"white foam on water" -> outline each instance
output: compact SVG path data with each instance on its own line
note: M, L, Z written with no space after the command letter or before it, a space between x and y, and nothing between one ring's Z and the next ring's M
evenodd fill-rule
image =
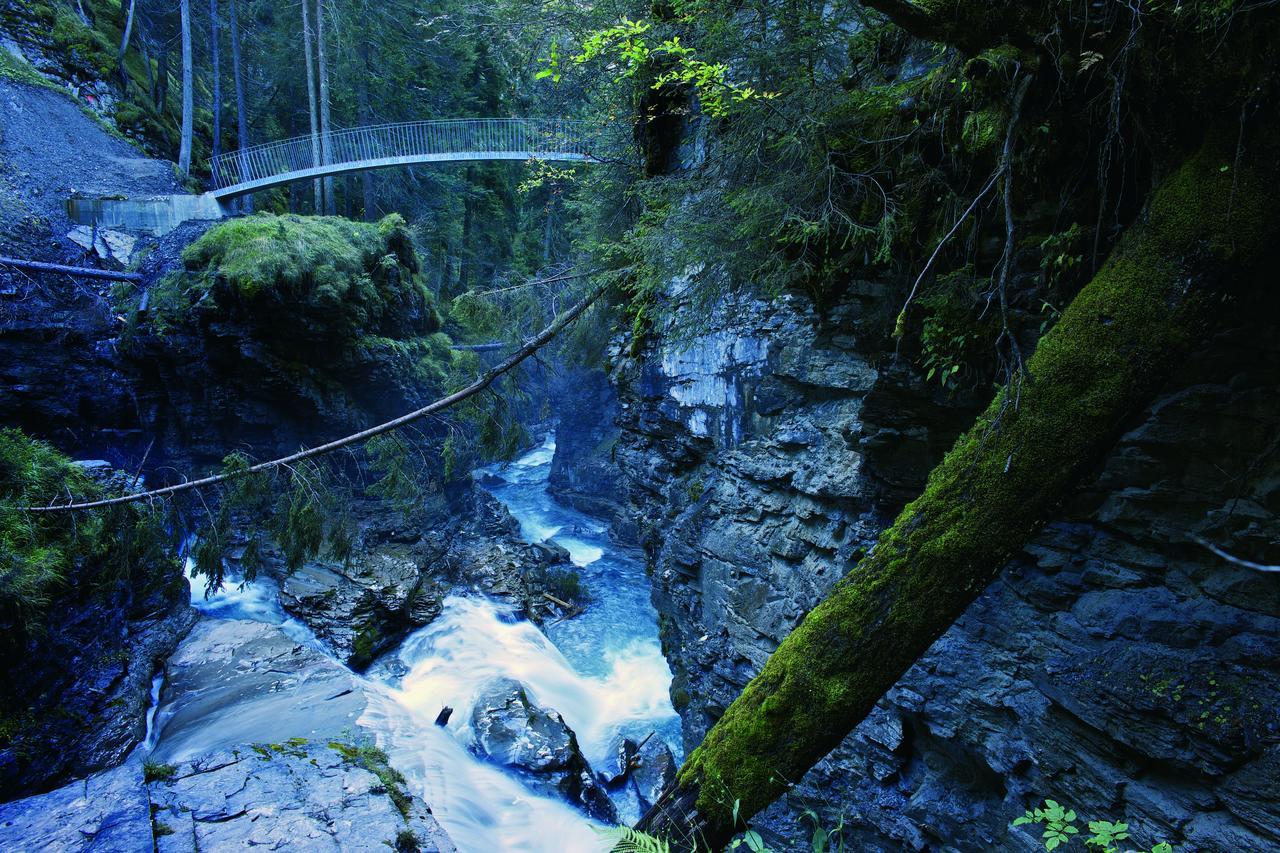
M666 694L672 676L656 642L634 641L619 649L605 650L605 675L591 677L578 672L555 645L532 622L515 620L509 608L489 599L452 596L445 600L442 613L433 623L410 636L401 647L399 658L409 669L395 694L398 701L414 713L433 720L445 704L455 710L449 726L462 740L470 740L470 714L479 695L492 680L506 677L523 683L533 702L559 712L577 735L582 750L593 766L602 766L609 757L611 741L618 731L630 723L668 719L674 714Z
M555 540L557 544L563 546L569 553L571 561L578 567L584 567L601 559L605 554L604 548L583 541L571 536L557 536Z

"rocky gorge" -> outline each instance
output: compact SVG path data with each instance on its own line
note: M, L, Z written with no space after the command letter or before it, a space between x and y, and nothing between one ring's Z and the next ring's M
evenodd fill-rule
M1055 798L1087 814L1123 814L1148 836L1168 838L1195 850L1263 850L1276 846L1273 780L1276 731L1275 642L1280 615L1271 578L1210 552L1204 543L1274 563L1278 362L1270 309L1241 305L1227 328L1181 371L1152 406L1129 424L1119 445L1043 531L877 706L873 714L759 820L772 847L787 849L813 825L800 819L811 810L822 826L840 826L853 848L869 850L1040 849L1038 840L1009 827L1030 799ZM966 418L965 396L931 389L892 348L882 286L867 281L822 312L804 299L726 302L700 334L659 335L634 356L615 349L608 374L616 393L616 429L600 439L601 421L586 430L589 442L609 441L626 497L624 528L635 528L647 555L687 748L694 747L795 624L856 561L940 456Z
M474 851L1072 851L1183 853L1280 850L1280 305L1275 292L1279 7L1267 2L968 4L897 0L818 4L684 2L640 7L380 3L212 1L207 8L152 0L0 0L0 708L0 850L119 851L319 850ZM95 211L173 193L201 216L164 232L99 225Z

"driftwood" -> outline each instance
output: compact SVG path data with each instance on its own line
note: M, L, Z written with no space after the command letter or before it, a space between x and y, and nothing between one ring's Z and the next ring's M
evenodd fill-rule
M640 752L656 732L652 731L635 746L635 751L627 758L626 763L619 774L605 781L606 789L611 790L620 789L630 777L632 772L641 765Z
M136 273L120 272L19 259L4 256L0 256L0 265L8 266L28 271L60 273L88 278L122 281L138 283L143 282L143 275Z
M556 604L565 610L573 610L577 609L576 606L544 591L543 595L546 599Z

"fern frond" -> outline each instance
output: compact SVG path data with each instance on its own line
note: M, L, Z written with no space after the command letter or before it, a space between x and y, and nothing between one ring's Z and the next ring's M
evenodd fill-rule
M615 843L612 849L613 853L671 853L671 848L667 841L631 828L623 826L602 830L602 834L613 839Z

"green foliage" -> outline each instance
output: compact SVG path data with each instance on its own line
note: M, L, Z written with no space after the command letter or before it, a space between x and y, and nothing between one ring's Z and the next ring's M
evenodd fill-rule
M347 330L374 330L403 323L394 312L407 310L425 313L418 321L425 327L439 326L439 318L426 315L431 307L431 295L416 276L418 264L412 241L402 217L393 213L373 225L335 217L257 215L224 221L207 232L182 252L187 271L185 286L193 303L210 290L225 308L238 301L251 306L275 300L294 300L314 311L338 312Z
M591 33L582 42L580 52L572 59L577 66L595 62L603 64L622 79L634 78L645 65L662 69L649 84L650 89L658 90L673 84L687 86L697 93L702 108L709 116L720 117L727 115L734 104L774 98L776 93L759 91L751 87L731 81L727 63L709 62L699 57L694 49L682 42L678 33L654 42L652 33L656 22L651 20L632 20L624 16L619 22ZM541 78L550 77L558 83L562 77L558 45L554 45L545 68L535 76Z
M413 465L408 446L397 434L389 433L370 439L364 447L370 459L369 466L372 471L379 475L379 479L365 490L369 493L391 502L402 512L409 512L426 489L418 475L418 469Z
M1080 829L1076 826L1077 816L1074 810L1068 809L1050 799L1045 801L1043 806L1032 809L1013 821L1013 827L1030 825L1043 826L1042 838L1046 851L1052 851L1080 837ZM1086 822L1090 834L1083 839L1086 846L1100 853L1120 853L1119 842L1130 840L1128 823L1097 820ZM1164 841L1155 845L1149 853L1173 853L1173 847Z
M580 574L576 570L548 567L541 575L540 582L550 594L566 602L582 605L588 602L590 598L589 592L582 583Z
M829 829L825 827L820 817L811 809L806 809L802 815L802 819L812 824L812 834L810 838L810 850L814 853L845 853L846 847L844 836L844 820L842 816L835 826Z
M696 503L705 492L705 483L700 479L695 479L690 481L687 487L687 495L690 503Z
M389 763L389 758L385 752L368 740L359 740L355 742L329 742L329 747L337 752L345 762L361 767L377 776L385 793L389 796L401 815L407 819L410 815L413 799L406 787L407 783L405 777Z
M23 630L37 628L56 591L66 583L69 574L88 561L102 559L109 545L100 515L76 520L64 516L31 514L20 509L25 505L46 503L67 495L96 497L98 488L83 472L46 443L29 439L16 429L0 429L0 613L5 621Z
M134 579L141 591L173 567L173 541L162 509L143 504L109 508L80 514L32 513L22 508L75 498L92 499L102 496L102 488L79 467L44 441L33 440L14 428L0 429L0 626L5 627L0 643L17 643L44 630L43 620L56 597L83 596L112 591L117 584Z
M160 782L167 782L172 780L176 774L177 769L173 764L160 763L148 758L143 760L143 769L144 779L147 783Z
M411 829L406 828L398 831L394 844L394 849L399 853L416 853L421 850L421 843L416 833Z
M24 59L15 55L7 49L0 47L0 78L13 82L23 83L58 90L55 86L42 76Z
M668 842L640 831L624 826L617 826L599 831L613 842L611 849L617 853L671 853L671 848Z
M329 516L324 494L320 490L319 478L293 473L290 488L278 497L273 526L274 538L282 550L288 571L296 571L307 561L319 555L324 544Z
M981 290L989 281L974 279L971 270L965 269L941 279L931 292L919 300L919 307L925 314L920 333L920 366L926 373L926 381L936 381L948 391L954 391L967 382L971 383L983 374L982 365L991 358L996 331L993 316L981 317L984 306L981 299Z
M382 637L377 621L370 620L362 624L353 639L352 648L349 664L358 671L367 667L372 663Z
M1086 257L1083 242L1087 232L1077 223L1073 223L1067 230L1047 236L1039 244L1041 255L1041 268L1046 284L1050 286L1056 286L1083 267Z

